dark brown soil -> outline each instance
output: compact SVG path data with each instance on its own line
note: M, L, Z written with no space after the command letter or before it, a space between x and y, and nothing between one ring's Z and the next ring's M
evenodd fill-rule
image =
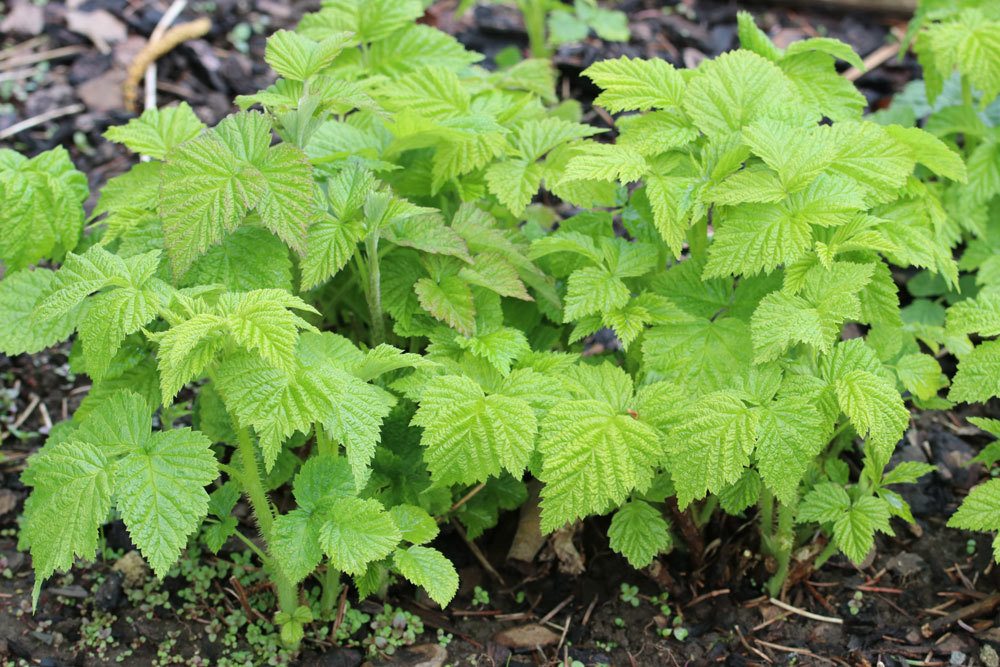
M785 607L773 605L761 591L770 565L759 557L754 516L725 518L708 525L700 544L681 540L676 550L642 573L633 570L607 547L605 519L587 520L572 538L586 568L582 575L564 574L555 558L518 569L504 562L519 518L513 512L476 542L487 560L499 569L503 584L486 571L458 534L447 528L438 543L460 568L463 589L447 612L433 609L409 587L392 588L389 601L421 616L427 631L417 642L436 643L436 628L450 634L448 665L701 665L705 664L996 665L1000 631L998 573L991 560L989 537L948 529L943 524L960 499L986 472L966 465L984 441L959 413L918 413L895 457L931 462L938 471L905 491L918 525L895 524L897 536L881 539L877 555L861 569L836 556L817 572L805 565L822 545L822 536L803 536L805 545L784 595ZM268 592L223 579L207 583L223 602L190 618L174 613L183 597L184 579L166 579L162 599L139 601L123 593L111 559L76 569L70 577L51 581L34 616L30 612L31 569L27 557L16 550L15 523L26 492L18 478L25 461L51 426L73 412L87 387L68 370L66 348L0 361L0 656L12 664L85 665L120 664L213 664L221 649L208 636L210 624ZM52 108L84 100L85 110L19 134L8 146L32 154L63 144L95 185L126 169L131 158L99 136L107 126L129 118L120 108L93 108L94 91L83 84L103 79L96 96L117 94L115 74L127 66L129 50L120 44L104 55L85 38L67 29L67 6L49 2L39 34L0 34L0 55L34 37L37 51L73 46L81 47L11 93L0 107L0 130ZM292 25L318 2L275 3L270 0L219 0L191 5L211 14L215 25L207 38L181 47L160 61L161 102L186 99L206 122L215 122L231 110L230 99L270 83L262 55L265 34ZM561 48L554 58L565 78L560 90L587 103L595 93L577 74L594 60L615 55L656 56L687 66L734 46L737 3L701 0L680 3L625 0L617 4L630 15L633 40L626 45L591 42ZM864 56L881 46L903 20L876 16L792 11L763 5L751 8L778 43L820 33L845 39ZM480 6L459 21L450 16L453 3L437 2L425 19L455 33L467 45L491 56L509 44L526 44L517 14L496 6ZM884 64L858 81L874 109L883 105L918 73L910 57ZM106 10L125 27L132 40L149 34L161 14L154 3L88 0L81 11ZM555 636L543 649L512 653L498 633L541 623ZM358 665L361 652L308 641L300 665ZM90 637L100 608L115 609L109 632L118 647L101 654L102 637ZM129 550L128 536L119 524L111 524L104 535L109 549ZM621 584L638 586L637 606L622 600ZM490 593L488 605L472 603L476 585ZM396 664L419 664L420 655L399 653ZM678 633L663 611L682 619ZM360 608L376 613L379 606L364 602ZM665 604L650 600L668 592Z

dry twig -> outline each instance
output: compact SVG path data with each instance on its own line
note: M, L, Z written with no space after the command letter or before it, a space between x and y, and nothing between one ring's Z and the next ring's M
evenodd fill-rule
M839 618L819 615L781 601L773 597L768 599L773 605L790 612L813 620L835 624L843 625L843 620Z
M158 59L184 42L204 36L211 29L211 21L204 17L194 21L176 26L166 31L161 38L155 41L151 40L139 53L128 70L126 79L123 85L123 96L126 108L131 111L136 111L137 94L138 84L145 74L148 68Z

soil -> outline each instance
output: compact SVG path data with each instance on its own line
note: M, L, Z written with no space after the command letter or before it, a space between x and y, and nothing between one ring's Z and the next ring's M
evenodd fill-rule
M519 520L515 511L475 542L491 573L457 532L447 526L437 543L459 568L463 585L455 602L444 613L405 585L391 588L387 601L421 617L426 633L389 659L400 665L676 665L1000 665L1000 572L992 563L989 537L945 528L944 521L965 493L988 473L968 462L985 442L978 430L967 425L964 412L917 412L895 459L931 462L938 470L904 491L917 525L895 522L896 536L880 538L876 556L859 569L838 555L816 572L807 565L823 545L821 535L807 536L779 605L761 593L773 564L760 559L753 516L720 518L705 528L700 539L685 541L679 529L675 551L640 573L607 548L606 519L587 520L562 541L559 560L551 543L535 563L515 565L505 560ZM179 615L190 581L178 576L144 588L113 568L131 545L120 522L105 528L106 557L49 583L35 615L30 614L31 561L16 549L16 521L26 493L18 475L51 426L71 414L87 390L86 380L72 375L65 346L39 355L0 359L0 657L12 664L67 665L134 664L213 664L220 650L211 634L214 624L270 595L264 586L245 586L238 578L206 581L217 606ZM107 126L128 120L120 104L121 73L162 14L156 3L99 0L38 6L13 0L8 17L20 6L20 23L0 28L0 130L53 108L82 103L83 110L18 134L7 146L31 154L64 144L95 186L128 168L132 157L99 137ZM272 30L293 25L317 1L220 0L192 4L181 20L208 13L214 19L211 33L170 53L159 63L160 103L186 99L206 122L215 123L231 110L232 97L267 86L271 77L263 63L264 37ZM596 39L557 50L561 93L588 103L596 92L578 74L594 60L621 55L664 58L682 67L734 47L736 2L692 0L681 3L625 0L616 4L629 14L633 39L627 44L608 44ZM819 34L842 38L866 56L905 24L901 17L804 11L761 5L750 7L764 28L780 43ZM518 15L502 6L481 5L456 20L449 3L439 1L424 18L491 57L510 44L527 44ZM874 110L920 73L909 56L884 63L858 81ZM295 663L305 665L359 665L363 652L312 637ZM103 35L125 35L124 41L92 40L69 29L72 11L102 12ZM17 65L17 58L57 49L65 55L36 70ZM437 644L437 630L453 637L443 652ZM358 606L373 616L381 607L368 601ZM575 547L575 561L566 558L566 546ZM634 595L622 592L622 585L638 587ZM678 511L675 526L691 519ZM995 404L981 414L1000 414Z

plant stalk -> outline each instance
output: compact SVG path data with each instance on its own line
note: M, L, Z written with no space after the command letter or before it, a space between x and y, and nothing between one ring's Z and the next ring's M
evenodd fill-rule
M691 257L695 259L704 259L707 254L709 241L708 238L708 221L706 216L696 223L689 229L688 236L688 244Z
M368 288L366 294L372 326L372 345L376 346L385 342L385 326L381 295L380 274L380 259L378 249L379 237L377 233L372 233L367 237L366 242Z
M773 597L777 597L781 591L789 574L790 562L795 540L794 527L794 508L776 501L778 508L778 520L777 531L773 538L774 544L774 556L777 562L777 570L768 583L769 594Z
M252 439L247 429L237 426L238 444L238 452L242 462L243 469L241 474L244 489L263 537L270 553L273 531L274 515L264 487ZM280 611L292 614L299 606L299 594L298 587L287 579L273 563L273 553L264 565L269 565L270 575L275 588Z
M336 604L341 592L341 582L340 580L341 572L328 563L322 583L322 591L320 603L322 612L325 618L331 616L335 610Z
M519 0L518 4L522 13L529 40L529 45L532 58L547 58L549 54L546 33L546 11L545 0Z

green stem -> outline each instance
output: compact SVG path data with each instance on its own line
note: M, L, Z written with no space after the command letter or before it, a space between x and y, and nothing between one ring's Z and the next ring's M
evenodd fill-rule
M318 454L322 456L335 455L338 453L337 449L321 425L316 425L315 430Z
M380 260L378 248L379 237L377 233L371 233L366 240L366 245L368 284L366 295L370 313L372 328L373 347L385 342L385 325L382 305L380 279Z
M967 76L963 75L961 78L961 88L963 104L970 109L974 109L974 103L972 86ZM969 135L965 135L964 140L964 147L967 155L973 151L978 143L976 137Z
M777 531L772 540L773 555L777 562L777 570L768 583L768 588L770 596L778 596L781 591L788 576L791 556L795 541L794 526L794 509L788 505L778 502L778 520Z
M269 551L273 533L274 514L265 490L252 439L247 429L236 426L238 438L238 453L242 461L243 470L241 475L244 489ZM284 576L277 567L273 567L272 558L267 558L264 563L268 570L276 591L280 611L292 614L299 605L299 594L298 587Z
M707 525L718 506L718 498L712 494L699 509L695 517L695 523L700 527Z
M758 503L760 510L759 517L760 529L762 536L762 543L767 547L773 535L773 519L774 501L772 493L768 488L764 487L761 491Z
M246 546L267 566L270 562L270 558L251 540L237 529L233 534Z
M707 255L708 245L708 222L707 218L703 218L690 228L688 235L688 244L691 256L695 259L702 259Z
M329 617L335 610L336 604L341 592L340 571L328 564L322 583L322 593L320 603L322 612L325 617Z
M261 533L266 541L270 542L273 526L274 517L271 506L265 491L259 467L257 463L254 446L250 435L246 428L237 427L238 443L238 453L241 459L243 468L241 476L244 488L259 526Z
M522 13L529 41L531 55L535 58L547 58L549 54L546 36L546 13L545 0L519 0L518 4Z

